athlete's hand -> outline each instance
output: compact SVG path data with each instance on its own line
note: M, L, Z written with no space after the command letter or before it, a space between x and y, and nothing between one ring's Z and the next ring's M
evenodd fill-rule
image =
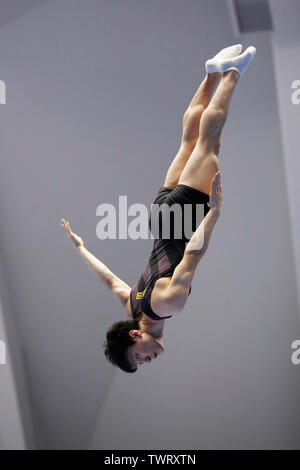
M211 190L210 195L209 204L208 204L211 209L216 209L219 211L221 210L222 200L222 191L221 178L220 171L218 171L214 176L212 179L211 184Z
M61 227L63 227L66 231L68 236L71 240L76 248L78 248L85 245L84 244L84 243L81 237L80 237L71 231L70 225L68 221L64 221L66 220L63 218L61 220Z

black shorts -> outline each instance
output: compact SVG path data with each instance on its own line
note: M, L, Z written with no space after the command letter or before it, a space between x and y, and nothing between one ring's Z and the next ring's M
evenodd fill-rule
M210 196L192 187L182 184L178 184L176 188L172 188L163 186L159 189L156 199L153 203L149 219L149 228L154 238L167 239L181 239L187 242L190 238L209 210L208 202Z

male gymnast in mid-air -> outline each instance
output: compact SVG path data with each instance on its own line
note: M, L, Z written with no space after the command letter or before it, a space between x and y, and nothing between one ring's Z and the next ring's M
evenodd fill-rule
M223 49L214 57L205 62L206 75L195 94L183 116L183 131L180 148L169 168L163 185L158 192L152 208L159 208L155 218L151 210L149 227L154 237L153 249L142 274L134 287L129 286L86 249L81 237L72 232L68 221L61 219L61 224L74 244L75 248L117 298L121 301L129 320L114 323L107 332L104 345L106 357L112 364L129 373L135 372L140 364L152 361L164 351L163 340L163 330L165 319L169 318L183 309L190 293L192 280L199 262L207 249L212 232L220 214L222 202L222 190L218 159L221 132L228 114L231 98L236 85L255 55L256 49L251 45L241 54L242 46L238 44ZM180 223L182 229L181 237L177 237L178 219L174 216L171 223L170 209L178 205L182 209ZM201 204L204 216L198 226L195 209ZM184 212L189 204L192 210L190 219L184 217ZM191 237L186 235L186 220L190 220ZM168 215L169 230L163 232L162 227ZM214 87L219 82L213 97Z

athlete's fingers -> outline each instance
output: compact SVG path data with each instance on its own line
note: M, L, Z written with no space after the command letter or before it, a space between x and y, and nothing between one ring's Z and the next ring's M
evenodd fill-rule
M65 223L65 229L68 235L70 235L70 230L67 220Z
M220 178L220 173L219 171L215 173L211 181L211 195L216 197L220 197L218 196L219 192Z
M218 174L218 190L222 189L221 188L221 180L220 171Z
M217 190L219 183L219 176L218 171L214 176L213 181L213 185L215 189L216 190Z
M61 225L66 231L68 236L71 237L71 231L69 222L64 219L61 219Z

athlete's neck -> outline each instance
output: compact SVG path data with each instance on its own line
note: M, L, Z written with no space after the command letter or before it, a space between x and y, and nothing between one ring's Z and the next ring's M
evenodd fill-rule
M155 321L143 315L141 319L139 320L138 321L139 325L139 329L143 332L143 331L153 336L156 340L161 340L162 343L161 339L163 335L163 329L165 320L163 320Z

